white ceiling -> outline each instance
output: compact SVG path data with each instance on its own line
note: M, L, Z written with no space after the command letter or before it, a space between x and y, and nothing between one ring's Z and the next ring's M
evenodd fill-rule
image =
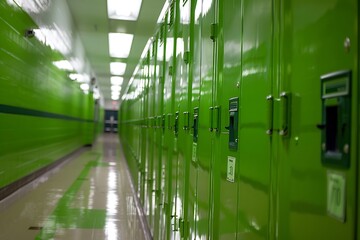
M129 21L108 19L107 10L107 0L66 0L72 13L78 31L83 43L87 57L95 74L100 91L106 102L111 102L110 65L110 61L119 61L127 63L126 71L125 71L120 98L126 88L127 83L130 79L148 40L155 32L157 21L163 6L166 0L142 0L142 4L139 16L137 21ZM125 59L120 59L110 58L109 53L108 32L130 33L134 35L133 43L131 49L129 57Z

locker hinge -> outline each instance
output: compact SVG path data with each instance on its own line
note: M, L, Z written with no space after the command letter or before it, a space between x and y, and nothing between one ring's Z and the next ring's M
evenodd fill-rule
M217 37L217 25L218 24L215 23L211 24L210 37L210 39L213 41L214 43Z

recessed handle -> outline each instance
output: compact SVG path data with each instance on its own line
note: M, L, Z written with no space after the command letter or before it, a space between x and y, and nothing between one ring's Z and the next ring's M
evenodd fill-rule
M268 95L266 98L268 109L268 120L267 125L266 134L271 135L273 134L273 118L274 102L274 97L272 95Z
M281 121L282 121L280 126L279 135L283 136L284 137L289 135L290 127L290 93L284 92L283 91L280 95L280 100L282 104L282 114Z

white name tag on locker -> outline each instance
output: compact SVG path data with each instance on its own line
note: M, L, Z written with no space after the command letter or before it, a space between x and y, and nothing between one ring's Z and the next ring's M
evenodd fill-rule
M228 156L227 165L227 181L232 182L236 181L235 180L235 168L236 158L231 156Z
M327 177L327 210L328 214L338 219L343 222L345 222L346 198L345 199L346 184L346 180L344 175L333 172L328 172Z
M195 162L196 162L197 156L197 143L193 143L192 152L192 161Z

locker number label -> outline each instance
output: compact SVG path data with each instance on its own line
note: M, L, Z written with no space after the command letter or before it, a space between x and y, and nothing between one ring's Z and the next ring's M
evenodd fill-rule
M228 156L227 167L227 181L232 182L236 181L235 180L235 168L236 158L231 156Z
M195 162L196 162L197 156L197 143L193 143L192 150L192 161Z
M343 222L345 221L345 211L346 201L345 197L346 183L345 177L344 175L332 172L328 172L327 177L327 210L328 214L338 219Z

